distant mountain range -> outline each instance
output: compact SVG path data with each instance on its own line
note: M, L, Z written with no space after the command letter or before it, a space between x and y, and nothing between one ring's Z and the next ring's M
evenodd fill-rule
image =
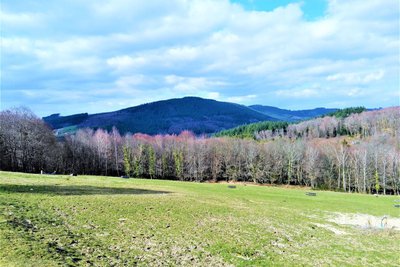
M330 109L320 108L309 110L292 111L268 106L254 105L249 107L237 104L195 97L183 97L185 98L167 100L154 102L133 107L112 112L93 114L82 113L68 116L60 116L60 114L55 114L42 118L47 123L60 134L76 131L76 129L89 127L95 129L99 128L111 130L114 125L122 134L129 132L134 133L139 132L149 134L177 134L184 130L189 130L197 134L210 134L218 131L235 127L239 125L263 121L297 121L319 116L335 111L336 109Z
M292 110L281 109L276 107L259 105L252 105L248 107L250 108L264 114L272 117L278 120L284 121L293 122L309 119L328 114L339 110L335 108L321 108L323 107L313 109L301 110L296 110L292 111Z

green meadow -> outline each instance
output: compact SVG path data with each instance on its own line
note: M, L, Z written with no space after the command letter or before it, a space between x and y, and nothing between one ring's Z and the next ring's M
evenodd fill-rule
M399 196L378 196L321 191L315 191L317 196L308 196L309 189L235 184L198 183L147 179L125 179L112 177L44 175L0 172L0 266L211 266L397 266L400 262L400 231L393 227L368 227L371 222L360 221L359 225L334 222L334 218L342 215L351 216L357 214L369 215L380 218L386 215L388 223L400 219L400 208L395 208Z

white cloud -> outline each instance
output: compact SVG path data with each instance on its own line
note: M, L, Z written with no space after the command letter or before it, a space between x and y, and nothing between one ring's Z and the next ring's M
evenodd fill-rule
M42 23L43 19L43 14L37 13L30 13L26 12L20 13L13 13L5 11L3 8L0 11L0 15L2 27L4 29L10 30L11 29L20 28L33 27L38 26Z
M318 96L319 93L317 89L309 88L305 88L307 89L299 89L281 90L275 91L275 93L277 96L290 98L308 98Z
M231 102L239 103L244 104L246 104L253 100L257 98L257 95L252 94L250 95L236 96L228 97L227 96L226 101Z
M146 83L150 83L152 81L145 76L141 74L137 74L139 75L124 76L120 77L115 83L118 88L118 89L135 88Z
M170 57L175 60L184 60L186 61L196 59L199 55L199 53L197 49L193 47L187 47L189 46L185 47L174 47L168 50L167 53L168 57Z
M326 81L337 81L349 84L365 84L381 80L384 76L384 70L378 70L378 71L367 73L340 73L328 76L326 79L328 80Z
M137 1L122 0L108 1L61 1L46 5L40 0L26 0L29 8L13 6L13 1L4 4L1 19L6 26L2 38L2 87L6 90L31 88L29 91L70 89L71 94L95 95L96 90L114 90L128 97L136 96L135 101L148 102L152 96L154 100L191 94L234 102L289 106L306 104L322 106L330 103L341 102L340 98L349 97L353 99L350 105L384 106L393 104L393 98L387 97L398 91L399 81L399 4L392 0L329 0L329 8L324 16L316 20L310 21L304 18L301 3L289 4L268 12L248 11L226 0L216 1L207 0ZM125 103L122 96L114 101L108 99L109 103ZM34 25L25 29L17 23ZM380 90L375 98L366 98ZM17 100L13 99L6 99L11 103Z
M222 87L226 86L226 83L217 80L209 79L205 77L185 77L174 75L168 75L164 77L165 85L178 93L193 94L198 94L199 92L206 91L206 93L209 89L214 88ZM206 95L210 95L208 92Z
M363 93L361 89L357 88L352 88L348 90L347 89L347 93L346 91L347 96L354 97L358 97L362 95Z
M308 26L312 37L321 40L326 39L333 36L338 33L341 29L339 27L339 23L337 20L329 18L325 18L325 19L318 21L310 23L309 24Z
M221 96L219 92L208 92L205 97L208 98L212 99L219 100Z
M125 55L123 56L119 56L110 58L106 61L108 65L120 71L123 70L128 70L135 67L139 67L142 65L146 64L147 60L143 57L136 57L136 58L129 56Z

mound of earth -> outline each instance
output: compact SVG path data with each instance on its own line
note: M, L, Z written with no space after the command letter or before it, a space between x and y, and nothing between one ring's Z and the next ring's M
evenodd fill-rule
M381 216L374 216L367 214L357 214L335 213L332 217L327 220L333 222L340 225L350 225L361 228L366 229L391 229L395 230L400 231L400 218L397 218L386 215Z

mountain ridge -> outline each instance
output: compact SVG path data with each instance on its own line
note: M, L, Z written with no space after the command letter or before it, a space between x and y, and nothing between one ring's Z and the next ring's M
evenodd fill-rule
M248 107L266 115L271 116L277 119L290 122L294 122L302 120L309 119L320 116L329 114L338 110L337 108L330 108L318 107L313 109L297 110L293 110L283 109L271 106L259 105L250 105Z
M59 132L64 134L70 131L75 131L80 128L87 128L111 130L114 126L123 134L128 132L132 133L161 134L177 134L184 130L188 130L198 134L212 134L223 130L232 128L246 124L265 121L284 121L291 122L303 120L327 114L337 110L337 109L318 108L306 110L288 110L270 106L256 105L246 106L235 103L225 102L215 100L196 97L183 97L147 103L114 111L91 114L84 113L62 116L58 113L43 117L43 120L55 130L63 129Z
M278 120L274 118L239 104L219 101L194 97L184 97L165 100L148 103L111 112L107 112L94 114L81 113L68 116L61 116L58 114L53 114L42 119L54 129L60 129L66 127L76 126L78 128L101 128L109 130L114 126L122 133L130 132L135 133L139 132L150 134L177 134L184 130L189 130L197 134L208 134L216 132L243 124L262 121L274 121Z

